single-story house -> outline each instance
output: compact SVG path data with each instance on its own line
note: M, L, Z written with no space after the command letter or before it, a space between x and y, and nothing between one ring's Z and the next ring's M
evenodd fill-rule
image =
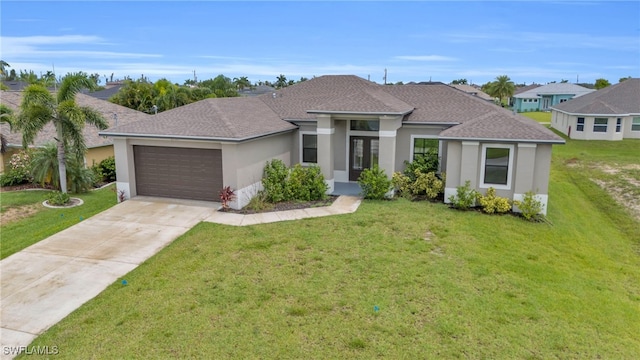
M468 94L476 96L486 101L493 102L495 101L495 99L481 90L473 86L464 84L450 84L449 86L453 87Z
M521 92L513 95L511 102L514 110L518 112L541 111L548 111L552 106L589 93L596 90L590 89L577 85L569 83L552 83L542 86L536 87L527 91Z
M591 140L621 140L627 138L640 139L640 78L632 78L612 86L610 86L552 107L552 117L551 126L572 139Z
M76 94L76 101L78 105L90 107L100 112L109 123L111 127L129 123L152 116L141 112L84 94ZM87 125L84 129L84 137L88 150L85 156L85 165L90 166L97 163L110 156L114 156L113 145L113 139L98 134L98 129L92 126ZM14 131L10 131L8 124L0 124L0 132L7 138L9 151L0 155L0 172L4 171L4 167L10 159L12 154L22 148L22 137L21 133ZM10 108L15 112L19 112L19 108L22 100L22 91L0 91L0 102ZM48 143L53 142L56 135L55 129L52 124L48 124L37 136L34 142L33 146L40 147Z
M158 114L150 118L111 128L100 133L113 138L116 159L117 187L128 198L142 195L216 201L222 186L231 186L238 194L231 207L242 208L261 187L262 172L266 161L279 158L287 164L318 164L332 193L336 183L355 182L363 169L378 164L389 177L396 171L402 171L409 160L433 147L439 151L441 171L446 173L446 198L456 193L456 188L470 181L472 187L483 192L493 186L500 196L518 200L528 191L535 191L546 208L552 145L565 143L563 139L534 121L441 83L429 85L380 85L355 76L338 75L319 77L257 97L207 99Z

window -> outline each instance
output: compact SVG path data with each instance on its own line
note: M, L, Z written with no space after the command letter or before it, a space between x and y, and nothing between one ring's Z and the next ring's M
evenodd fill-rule
M616 125L616 132L621 132L622 119L621 118L617 118Z
M640 117L634 117L632 120L631 131L640 131Z
M579 117L578 119L577 117L577 122L576 131L582 132L584 129L585 119L583 117Z
M351 120L350 123L350 130L359 131L378 131L379 129L379 121L377 120Z
M426 156L429 152L433 153L438 154L439 143L438 139L420 138L414 138L413 145L413 156L412 160L416 160L417 156Z
M485 144L482 148L482 164L481 173L482 187L493 187L497 189L510 189L514 145Z
M560 99L560 103L566 102L568 99Z
M595 117L594 122L593 132L605 132L606 134L607 130L608 118L596 118Z
M302 134L302 163L317 163L317 135L313 134Z
M538 99L533 99L534 102L538 102Z

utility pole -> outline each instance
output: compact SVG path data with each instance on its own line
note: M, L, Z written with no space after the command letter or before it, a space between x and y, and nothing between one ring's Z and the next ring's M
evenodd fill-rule
M385 67L384 72L384 76L383 78L385 86L387 83L387 70Z

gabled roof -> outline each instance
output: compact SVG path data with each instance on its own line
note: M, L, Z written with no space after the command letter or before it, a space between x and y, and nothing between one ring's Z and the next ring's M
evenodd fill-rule
M514 95L514 98L538 98L543 95L573 95L574 97L578 97L589 93L596 90L586 88L581 86L569 83L551 83Z
M137 136L212 139L238 141L280 132L289 131L297 127L290 122L300 121L315 121L318 113L342 114L346 116L363 114L402 116L405 123L440 124L444 127L454 126L445 132L449 138L518 140L562 143L563 139L533 120L512 113L480 98L439 83L428 85L380 85L349 74L319 77L257 97L207 99L155 115L150 119L107 130L102 135L119 136Z
M492 97L481 90L474 87L470 85L460 84L450 84L449 86L453 87L464 92L478 97L484 100L489 101L493 101Z
M107 136L163 137L193 139L239 141L266 135L294 130L296 126L288 122L284 121L260 100L254 97L248 98L216 98L206 99L150 116L146 119L112 128L100 133Z
M572 99L566 102L555 105L552 109L571 114L590 115L640 115L640 78L632 78L612 86L607 87L580 97Z
M543 86L539 84L532 84L530 85L524 86L516 88L514 92L514 95L520 94L527 91Z
M101 113L110 126L126 124L147 118L151 116L141 112L103 100L82 94L76 94L76 101L78 105L89 107L96 110ZM98 135L98 129L93 126L86 125L83 131L86 144L88 148L104 146L112 144L113 139ZM22 100L23 91L2 91L0 94L0 103L4 104L16 112L18 111ZM52 124L47 124L35 139L34 146L42 146L49 142L53 142L56 135L55 129ZM7 124L1 124L1 131L6 137L10 146L22 146L22 135L17 132L10 132Z

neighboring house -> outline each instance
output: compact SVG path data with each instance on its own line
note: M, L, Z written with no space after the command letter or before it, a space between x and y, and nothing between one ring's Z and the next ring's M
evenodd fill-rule
M570 99L584 95L594 91L593 89L588 89L578 85L567 83L553 83L537 87L529 90L514 94L511 102L514 110L518 112L541 111L549 111L551 106L570 100Z
M355 182L363 170L377 164L391 177L393 172L403 170L406 162L434 147L439 152L442 172L446 172L445 199L456 193L456 188L469 180L472 187L483 192L494 186L499 195L520 200L527 191L535 191L546 207L552 145L565 143L563 139L534 121L443 84L423 85L379 85L355 76L322 76L257 97L207 99L161 113L151 118L111 128L100 134L114 138L117 173L117 187L127 198L142 195L217 201L219 189L230 185L238 194L231 207L242 208L260 188L263 169L267 160L280 159L288 164L319 165L331 192L336 183Z
M450 84L449 86L453 87L464 92L478 97L483 100L493 102L495 99L481 90L476 88L475 87L470 85Z
M118 93L120 89L124 86L124 82L117 83L108 83L103 90L91 91L85 89L81 91L84 94L103 100L109 100L113 96Z
M240 96L251 97L257 96L269 93L273 93L276 89L274 87L263 85L259 85L249 88L245 88L237 91Z
M117 126L146 118L152 116L103 100L98 99L84 94L77 94L76 99L77 104L90 107L100 112L109 123L110 126ZM86 125L84 131L85 142L88 148L85 158L85 162L87 166L91 166L110 156L114 155L112 143L112 139L98 134L98 129L90 125ZM22 148L22 135L17 132L10 132L7 124L1 124L1 132L7 137L9 150L4 154L0 155L1 159L0 164L0 171L4 171L4 166L10 159L12 154ZM0 94L0 103L4 104L18 113L22 99L22 91L2 91ZM52 124L48 124L37 136L33 146L40 147L50 142L54 142L55 133L55 129Z
M593 140L621 140L625 138L631 138L640 139L640 78L633 78L557 105L552 107L552 117L551 126L572 139Z

